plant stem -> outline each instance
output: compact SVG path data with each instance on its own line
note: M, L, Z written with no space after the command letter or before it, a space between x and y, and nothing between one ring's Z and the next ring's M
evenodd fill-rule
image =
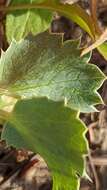
M102 33L100 28L98 24L97 14L97 10L98 0L90 0L90 7L91 15L95 29L95 31L98 35L98 36L102 34L100 33Z
M36 3L25 4L21 4L6 6L0 6L0 11L10 12L11 11L19 10L34 9L38 8L39 9L45 9L53 11L56 11L60 13L64 16L65 16L70 19L76 23L81 27L93 38L94 38L95 33L93 29L92 24L93 23L91 17L77 4L76 3L71 5L66 4L66 7L65 5L60 3L56 3L52 1L47 0L45 3L35 4Z
M42 3L40 4L23 4L19 5L21 4L16 5L4 6L0 6L0 11L4 11L8 12L17 10L21 10L32 9L38 8L45 9L43 8L49 9L49 6L45 5L47 4ZM52 9L54 10L54 6L53 8L51 6L51 10Z

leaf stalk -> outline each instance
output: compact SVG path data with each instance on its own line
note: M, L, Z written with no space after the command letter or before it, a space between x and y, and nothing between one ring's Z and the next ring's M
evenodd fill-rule
M66 5L60 3L56 3L51 1L50 3L50 1L46 1L46 2L38 4L37 3L35 4L36 3L28 4L22 4L6 6L0 6L0 11L10 12L13 11L18 10L35 9L35 8L42 9L46 9L52 11L56 11L72 20L75 22L89 34L92 38L93 40L95 36L94 26L94 24L92 28L93 21L92 23L92 19L77 3L70 5L66 4Z

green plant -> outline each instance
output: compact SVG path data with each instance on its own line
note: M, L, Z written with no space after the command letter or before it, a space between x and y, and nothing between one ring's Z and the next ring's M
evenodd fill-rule
M85 129L84 124L79 120L79 112L90 112L96 110L94 106L95 105L103 102L97 90L106 78L102 72L94 65L88 63L91 55L87 55L80 57L82 51L78 48L79 40L73 41L69 40L63 43L63 34L49 34L49 32L44 32L50 25L52 17L52 11L57 11L73 20L80 25L83 29L89 33L94 41L96 32L96 24L92 22L92 18L76 4L70 5L63 5L57 0L50 1L48 0L19 1L16 2L12 0L13 5L6 7L0 7L1 10L12 11L7 16L6 26L7 34L7 39L11 43L6 52L2 52L0 63L0 92L1 96L0 107L1 105L0 117L5 121L1 139L5 139L8 145L12 145L18 148L26 148L39 153L44 157L52 173L53 179L53 190L75 190L77 186L76 172L82 175L83 171L83 162L82 155L86 153L87 146L83 137L83 133ZM31 32L37 36L27 35L30 32ZM8 97L12 98L10 102L8 101ZM26 20L25 25L23 25L24 20ZM15 40L11 40L14 36ZM4 109L8 106L8 110Z

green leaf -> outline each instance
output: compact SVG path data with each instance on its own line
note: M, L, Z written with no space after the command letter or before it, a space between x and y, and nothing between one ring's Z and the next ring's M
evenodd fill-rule
M17 10L12 12L7 15L6 24L6 33L8 42L11 42L13 38L17 40L21 40L23 38L29 33L36 34L45 31L50 26L52 18L52 13L50 11L41 9L37 9L33 10L29 9L30 10ZM12 5L16 5L16 6L20 4L21 5L22 3L22 5L26 3L26 4L39 3L44 2L44 0L16 0L12 0Z
M9 42L14 38L17 40L19 40L26 36L29 32L33 32L31 33L36 34L45 30L49 27L49 25L51 22L51 13L48 11L56 11L60 13L61 15L65 16L70 19L76 23L82 28L93 38L95 37L95 32L93 20L91 18L78 4L71 4L73 5L65 4L65 5L60 3L60 0L57 1L53 0L17 0L19 1L12 0L12 4L6 9L9 11L9 10L12 12L7 15L6 24L6 30L7 38ZM14 10L15 8L15 11L11 11Z
M98 50L105 59L107 60L107 43L105 42L98 47L97 48Z
M66 99L69 106L74 109L79 110L83 112L90 112L95 110L93 105L97 104L102 102L100 97L96 91L105 79L104 74L94 65L86 63L90 57L80 57L80 51L77 47L77 41L69 41L62 44L62 35L50 35L46 32L34 37L30 37L18 43L16 42L12 42L6 53L3 53L0 62L0 85L7 95L11 95L15 97L26 98L37 96L46 96L53 100L57 101Z
M77 185L77 181L76 172L78 172L81 176L83 172L83 163L82 156L86 150L86 144L83 138L84 126L82 122L77 118L77 112L65 106L64 107L64 102L55 102L46 98L35 98L27 100L22 100L16 103L16 105L10 117L3 130L2 139L6 139L8 145L12 145L18 148L26 148L38 153L44 158L48 165L52 173L53 179L53 190L76 190Z

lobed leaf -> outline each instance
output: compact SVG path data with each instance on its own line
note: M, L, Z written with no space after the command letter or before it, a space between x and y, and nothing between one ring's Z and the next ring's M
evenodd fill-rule
M82 156L86 150L86 145L82 135L85 129L83 124L77 117L77 112L65 106L64 107L64 102L55 102L46 98L32 98L34 99L24 100L18 101L11 115L10 116L9 120L6 124L3 131L2 138L6 140L8 145L12 145L18 148L26 148L39 153L45 160L48 164L50 170L51 170L53 178L53 190L76 190L77 186L77 182L76 171L81 176L83 172L83 161Z
M99 95L96 91L105 79L104 74L94 65L87 63L89 56L80 58L80 51L77 47L78 41L69 41L65 43L62 43L62 35L50 35L46 32L34 37L30 37L18 43L14 41L11 44L6 53L3 53L0 62L0 86L8 95L10 94L15 97L26 98L37 96L46 96L53 100L57 101L66 99L68 105L72 108L84 112L88 112L95 111L94 105L102 102L102 101Z

